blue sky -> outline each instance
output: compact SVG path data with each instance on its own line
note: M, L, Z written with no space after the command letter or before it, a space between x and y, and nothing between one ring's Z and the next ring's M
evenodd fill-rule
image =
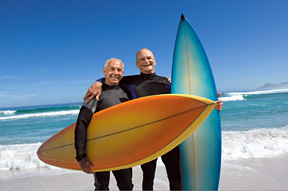
M84 0L0 0L0 107L7 107L59 103L82 102L82 98L90 85L98 78L103 76L102 69L104 62L111 57L116 57L122 59L125 65L125 75L139 74L135 64L135 55L138 50L145 47L153 51L157 61L156 70L157 74L170 77L175 39L181 14L184 14L198 35L205 49L213 71L218 91L228 91L253 90L268 82L277 83L288 81L287 73L288 69L288 21L287 0L172 0L148 0L144 1L120 0Z

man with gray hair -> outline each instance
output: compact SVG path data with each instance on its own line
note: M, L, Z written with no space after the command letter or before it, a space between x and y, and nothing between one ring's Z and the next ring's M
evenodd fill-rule
M86 141L87 129L94 113L112 106L129 100L127 94L118 86L120 81L123 77L124 71L124 65L121 60L115 58L111 58L105 62L104 66L103 71L105 78L103 82L102 88L102 92L101 96L98 101L95 99L88 103L84 102L80 110L75 130L75 138L76 158L80 166L83 171L89 174L94 174L95 180L95 184L96 190L109 190L110 171L104 172L96 172L95 174L90 168L94 166L89 159L86 154ZM132 177L132 168L114 171L113 171L119 190L133 190Z

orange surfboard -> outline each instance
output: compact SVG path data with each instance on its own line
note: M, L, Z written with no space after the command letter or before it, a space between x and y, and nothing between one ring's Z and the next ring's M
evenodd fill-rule
M87 155L93 164L93 171L106 171L123 169L139 165L151 161L168 152L178 145L194 132L197 127L202 123L215 107L215 102L205 98L190 95L180 94L162 94L140 98L122 103L98 112L94 114L87 130ZM74 133L76 122L53 136L40 146L37 152L39 159L48 164L59 167L77 170L82 170L76 160L76 151L74 145Z

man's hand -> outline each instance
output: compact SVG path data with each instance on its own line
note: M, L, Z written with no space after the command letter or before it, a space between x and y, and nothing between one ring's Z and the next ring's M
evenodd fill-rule
M223 107L224 104L223 104L222 100L217 99L219 100L215 102L216 104L215 109L219 111L221 111ZM220 97L221 95L221 93L217 93L219 94L216 96Z
M172 80L171 78L167 78L167 76L165 76L164 75L165 79L166 77L171 84Z
M102 90L102 83L101 83L97 81L91 86L90 86L83 99L84 100L89 97L90 98L86 100L85 103L89 103L93 98L96 98L97 101L99 101L99 98L101 94Z
M79 161L79 164L83 172L90 174L91 174L95 173L89 168L93 167L93 165L89 159L90 158L87 157L83 158L83 159Z

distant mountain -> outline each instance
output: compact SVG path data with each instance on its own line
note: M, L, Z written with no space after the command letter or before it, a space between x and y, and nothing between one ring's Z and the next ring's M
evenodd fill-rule
M257 88L257 90L267 90L282 89L288 89L288 82L283 82L279 84L268 83L261 87Z

